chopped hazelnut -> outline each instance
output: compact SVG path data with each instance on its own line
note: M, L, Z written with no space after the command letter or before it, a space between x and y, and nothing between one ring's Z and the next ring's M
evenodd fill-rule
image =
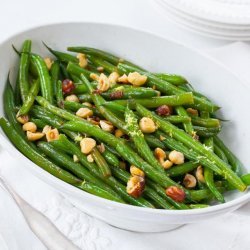
M156 131L156 126L154 122L151 118L145 117L144 117L140 120L139 125L139 126L142 132L145 133L152 133Z

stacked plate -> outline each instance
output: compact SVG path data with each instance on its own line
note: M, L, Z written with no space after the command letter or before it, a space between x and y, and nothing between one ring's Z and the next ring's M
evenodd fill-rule
M250 40L250 0L180 0L153 0L163 12L165 10L165 16L187 28L211 37L230 40Z

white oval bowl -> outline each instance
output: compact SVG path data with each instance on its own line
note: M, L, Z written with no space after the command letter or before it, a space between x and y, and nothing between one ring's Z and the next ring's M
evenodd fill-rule
M184 75L197 90L205 94L223 108L221 114L232 122L224 123L221 135L226 144L235 152L250 171L250 160L248 156L250 149L250 133L249 129L250 113L248 109L250 106L249 87L245 85L238 78L219 63L208 57L177 43L152 34L125 27L105 24L91 23L67 23L63 24L56 24L39 27L22 32L1 43L0 48L1 77L0 94L2 96L9 69L12 75L16 74L18 58L12 48L12 44L19 48L24 40L28 38L33 40L33 51L40 53L45 56L50 55L41 43L44 41L53 48L65 51L67 46L89 46L105 50L132 61L153 72L166 72ZM0 129L0 143L5 148L20 162L20 167L24 167L67 197L75 204L85 212L114 226L124 229L142 232L159 232L173 229L184 224L202 221L235 210L246 203L250 197L249 191L244 193L234 192L226 196L226 203L202 209L188 210L160 210L144 208L121 204L100 198L84 192L65 183L46 172L24 156L12 145ZM0 116L3 116L3 102L1 99Z

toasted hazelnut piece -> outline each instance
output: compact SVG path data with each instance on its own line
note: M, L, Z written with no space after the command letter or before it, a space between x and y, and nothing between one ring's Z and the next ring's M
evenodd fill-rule
M44 126L44 127L42 131L42 133L46 134L48 132L52 129L52 127L48 125Z
M151 118L145 117L144 117L140 120L139 125L139 126L142 132L145 133L151 133L155 132L156 128L156 126L154 122Z
M191 108L187 108L186 111L190 114L196 116L198 116L198 110Z
M51 69L52 65L54 62L51 58L47 57L43 59L45 60L44 61L49 71Z
M133 165L131 165L130 168L130 172L132 176L139 176L144 178L145 177L145 173L140 169Z
M96 145L96 141L94 139L90 138L83 138L80 142L81 152L85 154L89 154L93 149Z
M122 130L118 129L116 129L115 132L115 137L119 138L123 136L124 134Z
M113 86L116 84L120 76L119 75L117 72L112 72L109 76L108 78L109 80L110 85Z
M166 139L164 136L160 135L159 139L161 140L159 141L162 141Z
M81 108L76 112L76 116L83 118L85 118L89 117L93 115L93 111L91 109L87 108Z
M79 100L77 96L73 94L68 96L64 99L67 101L74 102L79 102Z
M169 160L175 164L179 165L180 164L184 163L184 154L175 150L174 150L170 152L169 156Z
M198 181L204 183L205 183L205 179L203 174L203 170L202 166L198 166L195 174Z
M55 140L57 140L59 137L59 133L58 129L55 128L50 130L46 133L46 138L48 142Z
M77 156L75 155L73 155L73 160L75 163L79 162L79 160Z
M128 82L132 84L134 86L141 86L145 84L147 80L147 76L139 74L138 72L132 72L134 73L129 73L128 78Z
M104 71L104 67L100 66L98 68L97 66L97 71L102 72Z
M123 74L123 75L119 77L117 81L121 83L129 83L128 80L128 76L125 74Z
M98 81L99 79L99 75L94 73L91 73L90 76L91 79L95 81Z
M185 198L186 195L185 194L184 190L183 190L180 188L175 186L171 186L167 188L166 191L166 195L168 196L177 202L183 202Z
M167 160L165 160L167 156L165 152L165 151L160 148L156 148L154 152L155 156L159 162L163 167L165 169L170 169L168 168L172 167L173 163L171 161Z
M29 120L29 116L27 115L23 115L19 116L18 113L16 118L19 123L24 124L28 122Z
M41 139L44 135L44 133L38 132L32 133L34 132L27 131L27 137L29 141L35 141Z
M164 161L161 165L162 165L164 169L168 169L172 167L173 165L173 163L169 160Z
M89 107L90 108L94 107L93 106L91 103L87 102L85 102L81 103L85 106Z
M97 147L100 152L100 153L104 153L105 151L105 146L102 142L99 146L98 144Z
M119 165L120 168L125 170L126 168L126 163L122 161L121 162L120 160Z
M183 183L186 188L193 188L195 187L197 182L195 177L194 176L190 174L186 174L184 178Z
M131 176L127 183L127 185L126 190L128 194L135 198L137 198L141 196L144 190L145 186L145 179L139 176Z
M94 161L94 158L93 158L92 154L89 154L87 157L87 161L91 163L95 162Z
M160 106L156 109L156 113L161 116L168 116L172 114L173 113L173 109L172 106L166 105L162 105Z
M99 126L100 122L94 119L95 118L87 117L87 121L91 122L94 126L95 125Z
M112 132L114 128L113 124L110 122L106 120L100 120L100 125L102 129L103 130L107 132Z
M28 122L24 124L22 128L23 128L24 131L29 131L34 133L35 131L36 133L37 128L36 124L32 122Z
M193 131L192 134L193 139L197 140L198 142L199 140L199 135L197 135L197 132Z
M77 53L77 57L79 60L79 66L83 68L85 68L87 66L88 62L85 54L81 53L79 53L78 55Z
M110 85L108 78L105 74L101 73L98 80L98 84L97 89L103 92L107 91L109 89Z
M154 152L155 156L160 163L162 164L166 158L167 157L165 151L158 147L154 150Z

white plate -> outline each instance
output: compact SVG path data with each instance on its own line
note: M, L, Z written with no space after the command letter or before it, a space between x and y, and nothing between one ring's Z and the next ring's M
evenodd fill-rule
M191 31L213 38L226 40L237 41L241 40L242 41L246 41L250 40L250 30L245 30L225 29L221 28L213 26L212 26L207 22L200 22L199 18L197 20L193 17L186 15L186 14L168 6L163 0L155 0L152 2L157 4L157 9L163 13L165 17L167 17L170 21L174 21L174 22Z
M199 18L198 16L194 16L189 13L186 12L181 9L174 8L168 1L162 0L152 0L159 4L162 8L166 8L166 9L185 17L193 22L195 22L200 25L207 27L207 26L216 30L217 29L221 30L223 33L223 31L227 32L246 32L250 33L250 25L239 25L222 23L216 22L213 20L207 20L203 18Z
M224 117L232 121L225 124L221 135L226 143L239 157L250 171L250 159L248 155L250 151L250 134L249 127L250 115L249 108L250 104L249 87L243 83L230 71L214 60L208 57L177 43L152 34L120 26L94 23L68 23L44 26L22 32L10 38L0 45L1 70L0 82L5 83L10 68L12 73L17 71L17 64L18 58L12 48L12 43L19 49L24 39L29 38L33 40L33 50L45 56L49 54L40 41L44 41L49 45L58 50L65 50L66 46L82 45L100 48L132 61L154 72L169 72L184 75L193 85L199 91L206 94L209 98L223 108ZM135 231L148 232L157 232L172 229L186 223L192 223L206 220L234 210L246 203L250 197L250 191L244 193L234 192L226 195L226 203L202 209L188 210L163 210L144 208L121 204L93 196L69 185L47 173L25 157L10 143L4 134L0 130L0 142L20 163L20 172L23 167L77 203L81 209L91 215L117 227ZM0 97L3 93L4 84L0 84ZM1 102L0 109L0 116L3 115L3 106ZM244 116L244 122L241 121Z
M213 2L206 0L201 1L197 0L188 0L190 1L182 0L163 0L167 3L176 9L185 12L190 15L211 21L215 21L221 23L233 24L240 25L250 25L250 11L249 4L242 4L244 3L239 4L233 3L235 4L228 4L224 2L219 2L213 1Z

